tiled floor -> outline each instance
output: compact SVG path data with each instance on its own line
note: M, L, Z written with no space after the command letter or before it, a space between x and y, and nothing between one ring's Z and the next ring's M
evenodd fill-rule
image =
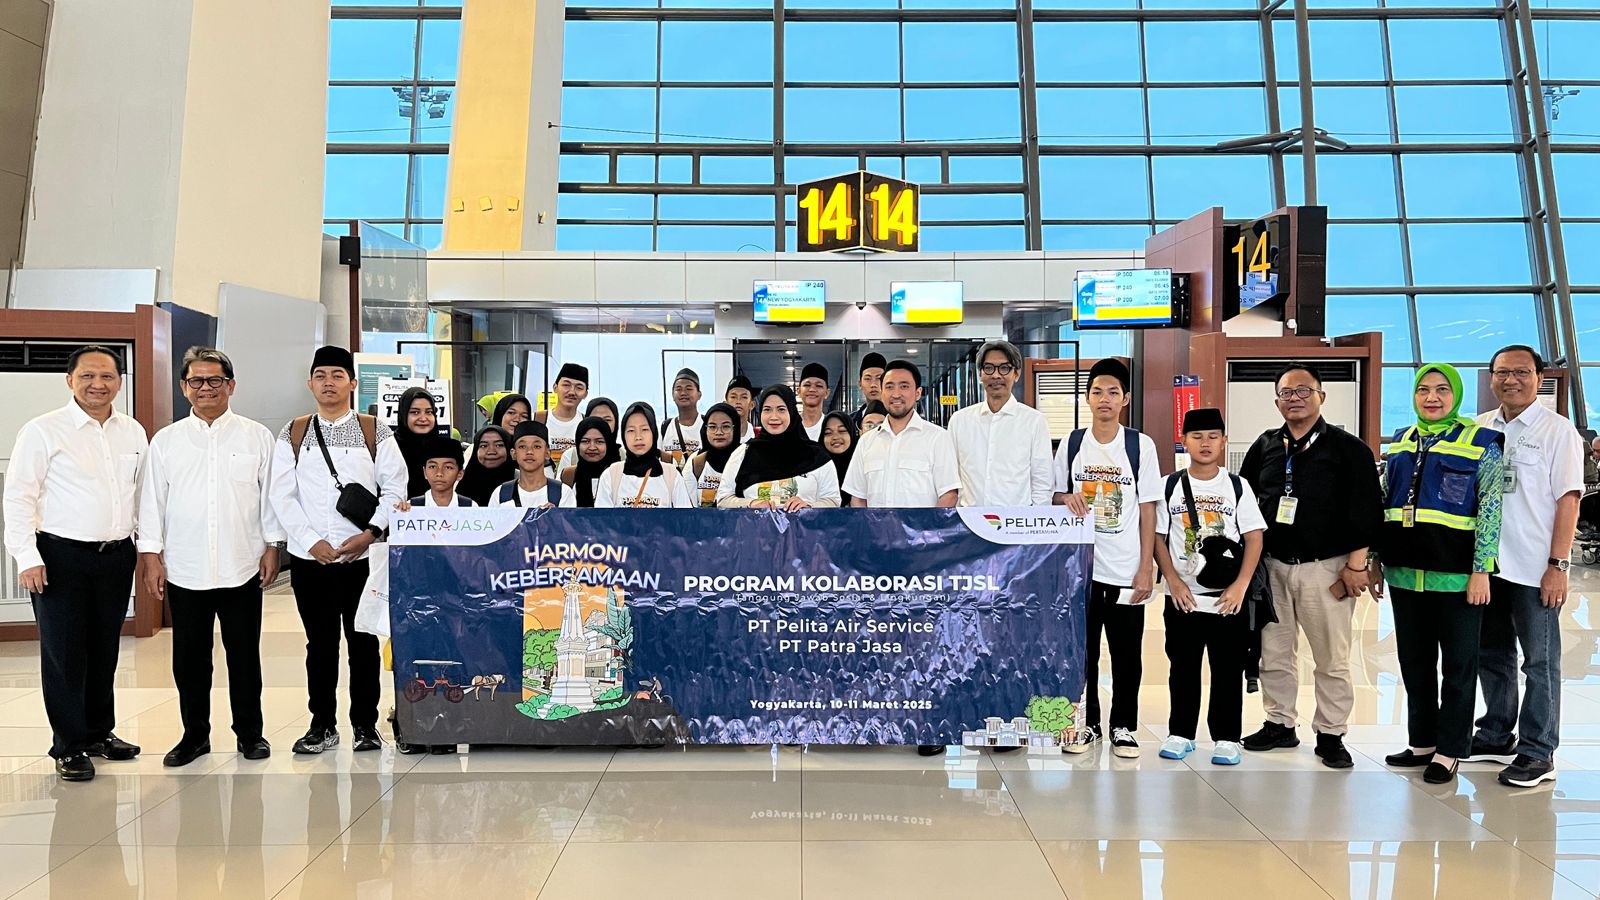
M587 897L716 898L971 897L1496 898L1595 897L1600 887L1600 627L1590 621L1600 573L1583 572L1565 614L1564 723L1557 783L1513 793L1494 782L1495 766L1465 766L1457 783L1437 788L1381 765L1381 756L1404 745L1404 696L1398 686L1392 627L1385 608L1362 600L1355 665L1359 699L1349 741L1358 764L1344 773L1322 769L1308 749L1249 755L1238 769L1213 768L1205 751L1182 763L1156 757L1167 709L1160 615L1148 615L1141 759L956 753L941 759L888 748L697 748L686 751L506 751L431 757L336 752L301 760L287 751L305 725L301 627L285 590L274 591L265 620L265 711L276 755L258 763L219 751L182 770L163 770L160 758L180 734L167 635L123 643L118 734L145 746L135 763L104 763L92 784L61 785L40 753L48 743L34 644L0 644L0 898L422 898ZM215 744L230 746L224 674L218 673ZM1261 718L1258 694L1247 699L1246 722ZM1301 714L1314 708L1307 686Z

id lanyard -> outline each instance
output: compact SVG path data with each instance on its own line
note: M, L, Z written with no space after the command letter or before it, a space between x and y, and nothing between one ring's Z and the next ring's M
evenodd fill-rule
M1418 433L1418 440L1419 447L1416 461L1408 489L1407 499L1401 510L1401 526L1407 528L1414 527L1416 519L1416 501L1423 471L1429 449L1441 436L1425 437Z
M1315 436L1314 430L1298 441L1291 440L1285 430L1282 437L1286 457L1284 491L1279 501L1276 517L1276 521L1281 524L1294 524L1299 499L1293 496L1293 461L1295 456L1309 447Z

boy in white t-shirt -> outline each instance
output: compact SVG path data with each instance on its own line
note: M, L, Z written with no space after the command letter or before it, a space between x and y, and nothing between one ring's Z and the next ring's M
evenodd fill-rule
M548 429L543 423L530 420L518 425L513 437L512 458L518 470L518 477L496 489L491 498L490 507L546 508L560 505L563 486L559 480L550 478L547 473L548 455Z
M1054 466L1054 504L1067 506L1076 516L1094 512L1095 540L1092 581L1086 607L1086 700L1076 739L1063 745L1063 752L1083 753L1102 738L1098 677L1102 630L1111 654L1112 698L1109 721L1113 754L1125 758L1138 757L1138 694L1142 677L1142 658L1146 603L1154 592L1153 561L1158 503L1162 486L1155 444L1149 437L1119 424L1129 400L1130 372L1118 359L1103 359L1090 368L1088 398L1093 414L1092 428L1075 430L1057 449Z
M1226 427L1220 411L1212 407L1188 411L1183 420L1183 444L1191 459L1188 470L1169 476L1155 531L1161 538L1154 552L1168 590L1168 602L1164 612L1170 700L1169 734L1159 753L1164 758L1181 759L1194 750L1200 707L1202 654L1209 659L1211 687L1207 723L1215 747L1211 761L1218 765L1237 765L1241 758L1243 674L1250 619L1243 611L1261 553L1266 525L1248 484L1218 465L1226 449Z

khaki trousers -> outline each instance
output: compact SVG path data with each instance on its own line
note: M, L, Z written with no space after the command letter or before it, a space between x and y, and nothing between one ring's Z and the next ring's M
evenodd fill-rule
M1298 635L1304 631L1313 659L1316 708L1312 726L1318 734L1344 735L1355 702L1350 662L1355 597L1337 601L1327 589L1339 578L1348 556L1342 555L1328 560L1290 565L1268 558L1267 565L1278 623L1266 625L1261 634L1260 680L1267 720L1292 728L1298 723L1297 703L1299 684Z

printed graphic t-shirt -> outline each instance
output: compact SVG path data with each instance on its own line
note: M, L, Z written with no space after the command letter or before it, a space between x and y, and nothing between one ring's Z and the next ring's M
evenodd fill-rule
M1199 521L1197 528L1190 523L1181 482L1174 487L1171 499L1158 507L1157 535L1167 540L1169 551L1185 582L1197 599L1197 610L1215 612L1215 598L1220 592L1201 587L1190 571L1200 543L1207 537L1220 535L1242 543L1241 533L1266 530L1266 524L1248 482L1240 479L1241 496L1236 501L1228 471L1220 468L1217 476L1203 481L1190 478ZM1202 594L1211 595L1213 602L1207 603Z
M1055 491L1060 492L1080 491L1093 511L1096 533L1093 564L1093 580L1099 583L1122 587L1131 586L1137 571L1140 547L1139 503L1161 501L1164 482L1160 475L1156 448L1152 439L1141 433L1139 437L1140 453L1139 472L1134 473L1126 451L1124 431L1120 428L1110 443L1100 444L1088 431L1073 462L1073 479L1067 479L1068 441L1062 440L1055 458Z

